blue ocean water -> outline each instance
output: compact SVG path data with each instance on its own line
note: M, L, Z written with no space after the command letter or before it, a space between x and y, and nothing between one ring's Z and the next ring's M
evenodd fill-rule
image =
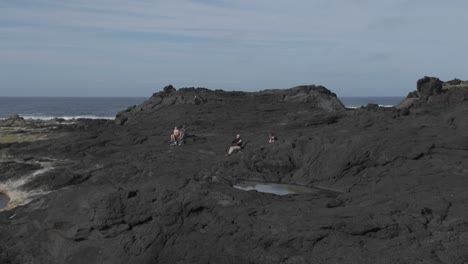
M79 118L95 118L113 119L117 113L125 109L130 106L140 104L148 98L116 98L108 97L104 98L94 97L33 97L0 97L0 118L5 118L13 114L18 114L24 118L41 119L45 119L62 118L66 119ZM384 106L391 106L396 105L404 99L404 97L338 97L347 108L356 108L371 103L375 103Z
M344 105L348 108L358 108L362 106L365 106L370 103L377 104L380 106L385 107L389 107L397 105L403 100L406 98L404 97L338 97Z
M116 114L130 106L140 104L148 98L116 98L108 97L104 98L94 97L85 98L75 97L0 97L0 118L4 118L14 114L18 114L24 118L41 119L48 120L46 119L59 118L69 119L76 118L93 118L114 119Z

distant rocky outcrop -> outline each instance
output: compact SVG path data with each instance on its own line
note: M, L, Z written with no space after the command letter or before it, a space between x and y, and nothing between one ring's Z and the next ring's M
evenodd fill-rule
M442 93L442 88L443 82L437 78L433 77L429 77L425 76L424 78L418 80L417 83L417 90L419 93L420 97L425 98L436 95Z
M220 90L210 90L206 88L195 88L193 87L176 89L172 85L168 85L160 92L153 94L150 99L138 106L131 107L117 114L115 121L116 124L122 125L132 120L138 120L145 116L150 116L157 112L179 105L186 105L187 109L192 105L201 106L206 104L214 108L226 106L235 106L237 101L241 100L246 102L254 100L256 96L261 96L264 100L274 102L284 102L284 104L304 104L309 108L329 112L341 112L345 111L345 107L335 94L330 91L323 86L309 85L298 86L293 88L280 90L268 90L257 92L228 92ZM223 109L225 112L228 108Z
M463 81L459 79L455 78L455 79L448 81L444 83L443 84L443 89L460 88L468 88L468 81Z
M439 105L456 104L468 100L468 81L463 81L456 79L450 81L444 82L437 78L425 76L417 81L417 90L409 93L406 98L396 107L399 109L406 109L414 107L422 107L430 105L436 107Z
M22 117L17 114L13 114L6 118L7 119L0 120L0 125L3 126L7 127L16 126L18 127L23 126L27 123L26 122L23 117Z
M326 88L322 86L310 85L301 85L284 91L284 95L283 100L288 102L292 102L306 104L316 107L329 112L336 111L344 111L345 107L335 94Z
M116 124L122 125L126 123L133 118L141 113L147 114L159 111L164 108L176 105L184 104L188 104L201 105L207 102L205 94L214 93L206 88L196 88L192 87L188 88L182 88L178 90L171 85L167 85L169 86L164 87L162 91L154 94L146 101L142 105L134 106L130 107L125 110L118 113L115 120Z

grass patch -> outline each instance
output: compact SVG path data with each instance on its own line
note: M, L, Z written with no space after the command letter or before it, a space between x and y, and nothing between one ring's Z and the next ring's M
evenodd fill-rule
M31 142L41 140L43 140L47 138L47 136L43 135L20 134L1 134L0 132L0 143L12 143Z

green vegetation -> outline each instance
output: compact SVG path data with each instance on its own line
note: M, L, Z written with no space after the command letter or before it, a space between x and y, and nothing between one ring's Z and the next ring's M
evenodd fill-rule
M13 143L30 142L49 139L51 138L55 138L60 136L60 134L50 133L44 134L43 132L41 133L36 133L35 131L31 131L27 133L16 133L12 131L4 131L0 130L0 143Z
M25 142L30 142L38 140L44 139L44 136L35 135L31 135L5 134L0 134L0 143L6 143Z

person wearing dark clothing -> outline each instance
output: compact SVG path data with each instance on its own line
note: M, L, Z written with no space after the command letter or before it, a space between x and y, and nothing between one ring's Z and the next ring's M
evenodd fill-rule
M231 155L234 151L237 151L241 149L243 141L242 143L242 140L240 134L237 134L235 139L232 141L231 146L228 151L227 155Z

